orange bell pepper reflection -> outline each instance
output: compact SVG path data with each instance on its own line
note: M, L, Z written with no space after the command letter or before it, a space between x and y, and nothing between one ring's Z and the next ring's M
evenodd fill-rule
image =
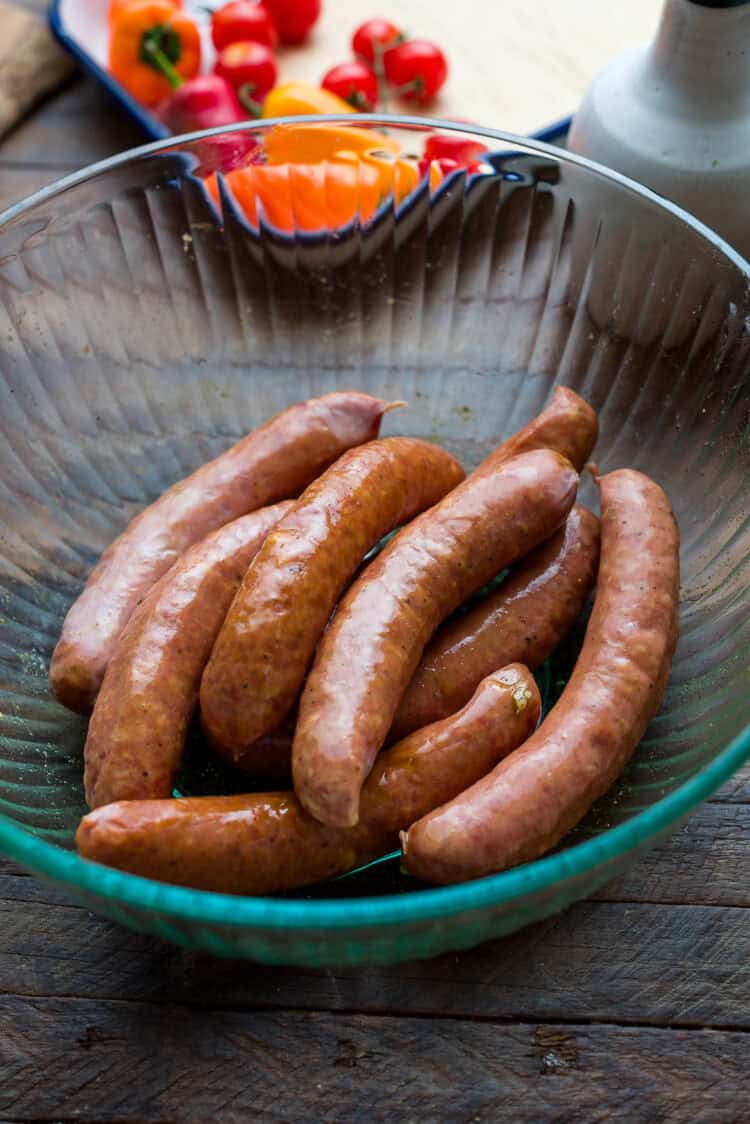
M270 165L287 162L315 162L329 158L342 151L361 153L375 151L397 155L401 149L400 144L391 138L370 128L339 124L286 123L273 126L264 136L263 145L266 160Z
M190 79L198 73L201 57L200 34L194 21L176 7L172 0L131 0L112 19L109 49L109 68L112 74L136 100L147 106L156 106L169 95L180 79ZM149 60L152 51L159 52L166 60L166 66L177 72L172 83Z
M261 209L265 222L286 233L334 230L348 224L357 217L364 223L373 216L381 200L380 179L375 170L359 163L343 161L329 163L305 164L253 165L228 172L225 177L227 186L238 208L251 226L258 228ZM215 203L220 204L216 175L212 174L205 182L208 191Z
M251 226L257 228L260 208L266 221L285 233L334 231L358 219L362 224L371 220L382 203L391 196L396 207L419 185L420 175L416 160L400 156L400 145L391 138L369 129L335 125L277 125L264 138L263 149L266 162L226 172L226 184L235 202ZM217 178L213 174L205 182L210 195L219 205ZM430 169L430 185L432 189L440 182L441 172Z

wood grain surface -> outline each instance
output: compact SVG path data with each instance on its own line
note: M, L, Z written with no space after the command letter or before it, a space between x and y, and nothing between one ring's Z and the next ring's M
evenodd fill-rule
M472 951L399 966L334 971L278 969L228 961L167 946L95 917L0 857L0 1120L11 1122L325 1121L406 1122L740 1122L750 1119L746 1053L750 1039L750 767L695 813L686 826L595 897L554 918ZM446 99L453 113L517 130L531 129L571 111L594 70L630 40L648 35L659 11L656 1L596 6L588 0L464 0L410 0L375 9L370 0L329 0L316 52L295 57L300 76L318 77L322 63L343 57L351 26L377 10L445 43L455 67ZM141 141L139 133L91 82L77 81L48 103L0 144L0 206L66 172Z

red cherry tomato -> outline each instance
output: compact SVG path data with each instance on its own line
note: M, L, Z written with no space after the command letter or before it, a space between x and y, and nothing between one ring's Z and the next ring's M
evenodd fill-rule
M447 61L442 51L435 45L425 40L411 40L390 49L384 55L385 74L388 81L400 95L409 100L425 102L434 97L444 84L448 73Z
M375 18L365 22L357 28L352 39L352 47L354 54L372 66L376 60L376 53L382 53L387 47L391 47L403 41L403 33L396 25L387 20L380 18Z
M278 42L277 29L271 16L266 8L249 0L233 0L212 13L211 33L214 46L219 50L231 43L252 41L274 48Z
M447 134L433 134L425 140L424 151L424 156L429 159L451 158L461 165L466 165L475 160L483 153L488 151L487 146L477 141L468 139L460 136Z
M268 46L257 42L247 41L230 43L220 51L214 69L215 73L222 76L243 98L249 96L253 103L260 109L259 103L276 84L278 70L274 54ZM252 110L255 108L248 102L246 107Z
M318 19L321 11L321 0L262 0L263 5L270 13L276 25L281 42L290 45L295 45L303 42Z
M378 103L378 86L376 77L372 70L362 62L353 61L336 65L328 71L321 82L321 87L348 101L355 109L363 111L372 111Z

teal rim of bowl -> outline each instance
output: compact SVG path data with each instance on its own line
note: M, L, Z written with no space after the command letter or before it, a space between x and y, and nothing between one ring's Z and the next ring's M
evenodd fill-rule
M419 922L427 922L504 903L550 889L563 880L578 877L628 853L680 820L750 759L750 723L716 758L680 787L624 823L565 850L498 874L456 885L399 894L340 900L317 899L304 901L222 894L158 882L82 859L74 853L39 838L0 814L0 848L8 857L56 881L73 885L86 892L143 910L151 909L191 922L281 930L354 929ZM291 121L314 123L364 123L448 130L485 137L574 163L641 196L675 216L719 250L750 279L750 264L713 231L681 208L625 176L562 149L509 133L428 118L370 114L342 114L273 119L232 126L232 132L262 129ZM228 131L225 126L143 145L88 167L51 184L0 213L0 227L51 198L123 163Z

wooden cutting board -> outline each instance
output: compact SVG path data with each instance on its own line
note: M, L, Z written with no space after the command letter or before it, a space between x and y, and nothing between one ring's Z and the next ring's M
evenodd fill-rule
M62 84L74 70L73 62L54 40L45 22L27 11L0 0L0 137L9 131L39 99Z

